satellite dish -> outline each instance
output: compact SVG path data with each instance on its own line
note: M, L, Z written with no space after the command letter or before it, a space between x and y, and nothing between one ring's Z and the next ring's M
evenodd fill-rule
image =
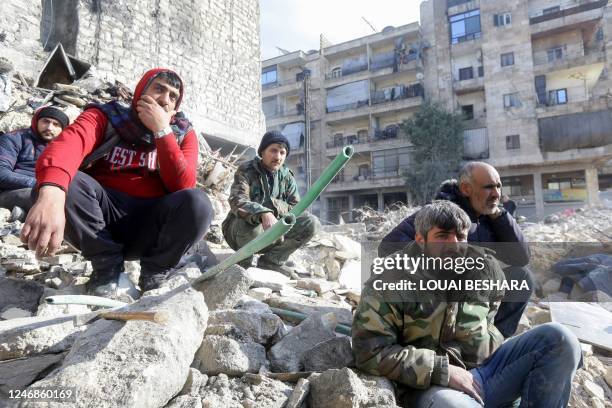
M395 30L395 27L393 26L387 26L383 28L382 33L386 33L384 34L391 32Z
M423 73L419 72L417 72L416 75L416 79L419 81L423 80L424 76Z

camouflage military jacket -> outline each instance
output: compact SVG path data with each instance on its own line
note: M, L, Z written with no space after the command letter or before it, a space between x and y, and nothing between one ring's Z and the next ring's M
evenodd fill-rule
M352 328L353 350L357 367L370 374L386 377L401 384L420 389L428 388L432 384L447 386L449 381L449 363L468 369L479 365L501 345L504 338L493 324L504 290L486 296L490 301L451 302L434 296L430 301L415 301L405 291L399 294L404 301L386 299L384 292L374 290L369 282L378 276L373 276L366 284L358 307L354 316ZM491 253L484 253L485 269L484 275L499 280L504 280L503 271ZM417 244L413 243L404 250L414 254L421 251Z
M231 211L227 219L238 216L242 217L252 224L259 224L261 213L272 212L277 218L286 214L298 203L300 199L297 184L291 170L285 165L273 174L274 180L271 190L260 157L256 158L239 166L235 174L229 200Z

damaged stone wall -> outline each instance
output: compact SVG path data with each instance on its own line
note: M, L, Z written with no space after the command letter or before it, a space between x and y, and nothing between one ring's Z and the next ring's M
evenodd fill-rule
M47 1L12 0L0 3L0 53L13 61L16 69L35 78L47 55L42 50L52 48L59 39L66 43L69 54L73 47L75 56L92 64L99 73L133 86L144 72L151 67L164 66L176 69L186 82L186 94L183 107L198 130L210 136L245 145L255 145L266 128L261 108L259 34L259 2L255 0L190 0L179 2L167 0L73 0L58 8Z

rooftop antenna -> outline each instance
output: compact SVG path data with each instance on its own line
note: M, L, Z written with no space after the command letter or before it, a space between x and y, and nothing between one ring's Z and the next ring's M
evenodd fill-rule
M276 45L277 50L278 50L283 54L281 55L285 55L290 54L290 51L284 49L277 46Z
M364 17L361 17L368 25L375 33L379 31Z

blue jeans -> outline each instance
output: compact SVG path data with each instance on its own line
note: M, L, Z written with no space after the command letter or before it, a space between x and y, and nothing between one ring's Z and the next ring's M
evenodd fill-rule
M505 338L509 338L515 334L517 328L528 301L535 288L535 284L533 276L529 268L525 267L510 266L503 269L507 280L527 281L530 291L508 291L505 296L495 316L494 324Z
M483 386L485 407L511 407L520 397L520 407L551 408L566 407L570 396L572 379L577 369L582 366L582 356L579 341L570 330L557 323L549 323L534 328L518 336L509 339L479 367L470 371ZM465 393L445 387L433 386L426 390L412 392L412 403L419 408L475 408L480 407L479 403Z

